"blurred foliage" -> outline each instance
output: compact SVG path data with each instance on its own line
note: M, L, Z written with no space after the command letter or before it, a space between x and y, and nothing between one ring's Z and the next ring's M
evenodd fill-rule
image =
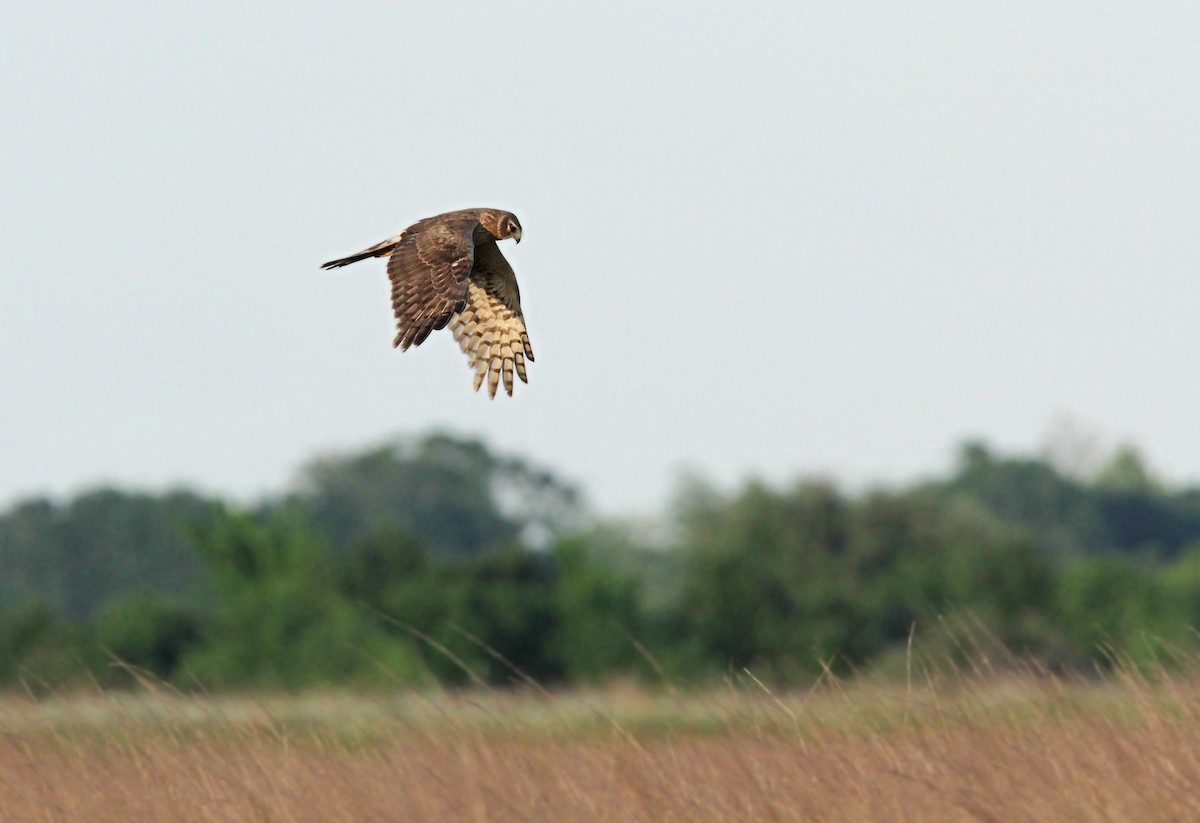
M1122 447L1087 477L1063 472L1045 458L996 456L979 442L965 445L956 469L944 480L851 494L817 478L780 488L753 480L726 492L694 477L682 484L668 518L653 524L588 519L573 486L521 459L495 454L478 442L436 435L312 463L292 491L250 509L180 491L158 496L99 489L64 502L24 501L0 516L0 685L37 691L69 685L123 686L149 676L183 688L282 688L597 682L622 676L697 683L748 669L766 682L807 683L825 672L911 672L914 647L923 667L1011 655L1056 669L1091 670L1122 658L1149 664L1200 647L1200 491L1170 488L1155 478L1134 449Z
M517 458L496 456L480 442L435 434L413 442L398 442L348 457L332 456L313 461L304 471L300 489L272 507L307 517L339 552L374 533L390 528L413 536L439 556L467 557L524 539L544 541L557 532L575 527L581 520L581 507L576 490L551 474Z
M218 515L219 505L187 492L176 492L157 497L105 489L82 494L63 506L43 499L18 504L0 517L0 603L13 604L28 600L44 601L68 617L87 618L111 598L149 588L168 595L182 595L198 582L203 568L179 523L202 523Z
M200 642L203 622L201 616L188 605L150 591L114 599L101 610L93 622L95 640L115 662L127 666L132 680L143 674L161 679L169 677L178 672L185 657Z

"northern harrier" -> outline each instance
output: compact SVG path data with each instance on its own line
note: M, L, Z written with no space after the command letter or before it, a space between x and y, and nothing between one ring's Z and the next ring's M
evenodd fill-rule
M498 240L509 238L521 241L521 225L511 212L488 209L469 209L442 214L421 220L394 237L348 257L324 263L321 269L332 269L373 257L390 256L387 268L398 331L392 344L404 350L422 343L432 331L449 326L475 372L474 387L477 391L487 377L489 396L494 397L501 378L508 396L512 394L514 373L527 384L525 360L534 360L520 305L519 289L513 270L496 245Z

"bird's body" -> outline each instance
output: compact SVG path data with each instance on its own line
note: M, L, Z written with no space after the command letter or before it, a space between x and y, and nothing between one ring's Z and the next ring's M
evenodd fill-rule
M490 209L466 209L422 219L394 237L348 257L324 263L322 269L332 269L373 257L389 256L387 268L397 329L393 344L403 350L422 343L432 331L449 326L475 373L475 390L487 379L489 395L493 397L502 379L507 394L512 395L514 374L527 383L525 361L534 359L521 308L515 273L495 243L510 237L520 242L521 226L512 213Z

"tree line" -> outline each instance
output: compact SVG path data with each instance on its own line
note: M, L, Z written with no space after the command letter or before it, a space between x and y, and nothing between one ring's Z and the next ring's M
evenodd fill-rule
M45 690L97 683L118 687L148 676L188 689L498 685L533 679L546 686L627 677L701 685L747 668L770 683L801 684L825 672L899 671L915 652L928 661L964 660L987 646L1058 670L1108 666L1116 652L1138 660L1160 660L1195 651L1200 617L1200 489L1167 487L1150 474L1133 448L1119 449L1097 470L1084 475L1059 468L1048 457L997 455L982 443L967 443L946 478L853 494L819 478L777 487L753 480L727 491L697 479L684 482L656 532L590 516L576 487L554 473L470 439L436 434L312 461L289 491L250 507L183 491L150 495L103 488L62 502L28 499L0 515L0 686Z

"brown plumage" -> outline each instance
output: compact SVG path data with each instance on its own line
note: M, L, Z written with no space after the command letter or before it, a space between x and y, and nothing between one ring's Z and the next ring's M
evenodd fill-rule
M494 397L501 381L511 397L514 374L527 383L525 360L535 360L523 318L516 276L495 242L511 237L519 243L522 227L510 212L488 209L469 209L442 214L419 221L395 237L350 256L324 263L322 269L333 269L372 257L389 256L388 271L397 330L393 345L405 350L422 343L431 332L449 326L475 373L474 387L477 391L486 378L490 397Z

